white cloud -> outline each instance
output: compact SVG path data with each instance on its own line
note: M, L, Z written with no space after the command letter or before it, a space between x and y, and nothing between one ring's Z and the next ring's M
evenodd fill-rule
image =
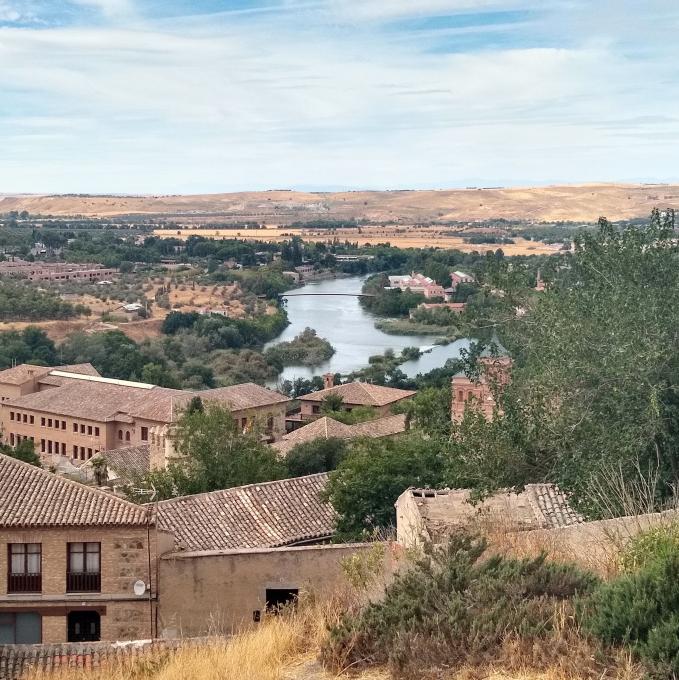
M210 17L149 24L118 22L111 28L0 29L0 93L6 105L0 119L3 148L0 183L6 191L74 191L179 192L317 184L373 187L438 186L529 181L625 179L653 174L660 179L676 174L670 149L679 132L679 122L670 116L679 99L671 86L675 60L656 55L652 60L639 60L615 48L615 32L603 36L591 26L585 41L575 42L575 31L566 35L568 47L533 48L519 45L470 52L438 53L427 50L429 39L421 44L371 30L350 32L266 15L255 20L239 17L216 22ZM658 101L663 101L665 116L657 116ZM431 10L438 0L420 0Z
M17 22L22 19L22 15L17 8L11 5L10 3L0 0L0 22Z
M72 3L78 5L86 7L91 7L99 10L107 17L111 18L128 17L134 14L134 5L132 0L71 0Z

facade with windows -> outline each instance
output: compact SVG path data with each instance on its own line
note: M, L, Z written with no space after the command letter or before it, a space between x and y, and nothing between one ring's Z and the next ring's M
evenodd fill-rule
M259 427L272 442L285 434L285 420L288 398L276 392L251 383L197 392L168 389L149 384L102 378L90 364L53 368L23 364L0 372L0 441L14 447L26 439L33 441L35 449L50 465L53 461L52 456L61 456L77 464L87 461L102 451L149 444L151 430L173 423L193 397L199 396L202 400L221 403L231 411L236 422L245 430Z
M155 632L156 586L154 568L159 541L153 517L148 509L123 500L108 493L66 480L49 472L0 454L0 644L29 644L148 638ZM143 595L135 594L134 585L138 580L149 586Z

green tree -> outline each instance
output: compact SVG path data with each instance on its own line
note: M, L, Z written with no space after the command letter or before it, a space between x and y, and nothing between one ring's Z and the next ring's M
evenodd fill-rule
M40 458L35 451L34 444L30 439L25 439L18 443L16 447L12 447L6 444L0 444L0 453L4 454L35 466L41 467L41 463Z
M352 443L351 449L330 477L327 489L327 496L339 515L337 526L337 537L343 539L357 539L377 529L393 527L395 523L394 503L404 490L410 487L440 486L442 480L444 456L439 442L416 431L405 436L393 439L367 439Z
M330 414L341 411L344 403L344 401L341 395L337 393L328 393L321 401L321 412L323 413Z
M344 457L347 449L347 441L337 438L321 438L299 444L289 451L285 459L289 477L294 477L330 471L335 469Z
M146 480L147 485L152 484L157 490L159 499L175 496L206 492L259 482L274 480L285 476L285 465L278 459L274 450L262 442L258 430L243 433L227 408L214 402L203 403L203 407L185 411L177 422L174 434L175 449L182 459L164 470L150 474Z

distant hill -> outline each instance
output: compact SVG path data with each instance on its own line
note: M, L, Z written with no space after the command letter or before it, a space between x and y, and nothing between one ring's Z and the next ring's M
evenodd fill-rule
M62 216L73 215L102 216L106 217L137 214L175 216L194 221L213 220L238 222L253 220L270 224L288 224L295 221L353 219L366 219L374 221L398 221L406 224L421 221L473 221L498 218L538 221L593 221L603 214L613 220L647 217L654 207L679 209L679 185L658 184L640 185L605 184L587 184L521 188L505 188L405 191L366 191L327 193L312 193L283 190L199 195L102 196L88 195L0 195L0 213L26 210L33 214Z

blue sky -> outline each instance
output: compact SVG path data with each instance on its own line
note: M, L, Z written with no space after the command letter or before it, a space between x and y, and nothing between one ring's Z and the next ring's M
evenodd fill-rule
M330 189L353 188L434 188L602 181L679 181L679 4L678 0L257 0L0 0L0 192L194 193L274 188Z

